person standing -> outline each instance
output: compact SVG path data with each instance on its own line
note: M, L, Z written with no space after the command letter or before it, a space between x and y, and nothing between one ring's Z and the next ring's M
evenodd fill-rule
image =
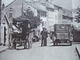
M41 46L47 46L47 41L48 33L46 28L43 28L43 31L41 31L42 40L41 41Z
M55 32L53 31L51 31L50 36L51 39L54 46L55 35Z
M30 28L29 23L30 25L29 21L24 21L22 27L22 38L24 41L24 49L28 48L29 50L30 46L29 37L30 32Z

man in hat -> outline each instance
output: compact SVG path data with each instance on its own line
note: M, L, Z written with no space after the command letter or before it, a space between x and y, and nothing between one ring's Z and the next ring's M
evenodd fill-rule
M41 31L42 40L41 41L41 46L47 46L47 41L48 33L46 28L42 28L44 29Z
M29 21L23 21L22 30L22 38L25 42L24 43L24 49L29 48L30 48L29 37L30 32L30 28L29 23L30 25Z

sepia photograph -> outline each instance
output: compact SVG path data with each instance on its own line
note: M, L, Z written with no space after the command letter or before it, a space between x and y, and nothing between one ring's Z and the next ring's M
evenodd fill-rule
M80 60L80 0L0 0L0 60Z

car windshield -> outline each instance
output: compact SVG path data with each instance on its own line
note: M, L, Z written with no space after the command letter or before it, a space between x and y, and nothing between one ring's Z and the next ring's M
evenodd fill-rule
M56 25L55 28L56 32L58 32L61 33L59 32L64 33L69 32L69 26L67 25Z

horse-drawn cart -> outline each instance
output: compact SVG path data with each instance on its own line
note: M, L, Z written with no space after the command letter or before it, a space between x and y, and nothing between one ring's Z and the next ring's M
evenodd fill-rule
M14 21L11 23L10 23L8 18L5 14L4 16L5 18L9 28L9 48L13 48L16 49L17 45L24 46L24 48L30 48L30 44L31 46L30 42L31 40L29 39L31 39L29 35L31 34L30 29L31 31L30 23L28 19L23 17L19 17L12 20Z

